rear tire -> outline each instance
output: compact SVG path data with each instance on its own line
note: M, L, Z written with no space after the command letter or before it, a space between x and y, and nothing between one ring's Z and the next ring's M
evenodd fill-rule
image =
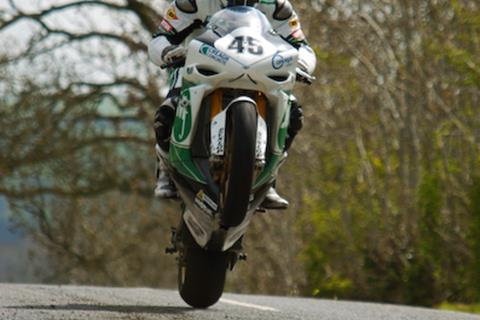
M186 247L184 253L183 261L179 265L179 291L182 298L186 303L195 308L207 308L217 302L220 298L223 292L228 265L229 261L227 252L208 251L200 248Z
M227 143L226 154L228 166L227 180L224 188L222 224L226 227L234 227L239 225L243 222L248 208L251 190L253 182L255 168L256 150L257 116L255 105L249 102L240 101L229 107L229 120L227 131Z

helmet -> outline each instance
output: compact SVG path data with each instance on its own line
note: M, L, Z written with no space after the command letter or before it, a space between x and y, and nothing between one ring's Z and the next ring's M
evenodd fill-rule
M256 0L228 0L226 5L227 7L236 6L252 6L260 1Z

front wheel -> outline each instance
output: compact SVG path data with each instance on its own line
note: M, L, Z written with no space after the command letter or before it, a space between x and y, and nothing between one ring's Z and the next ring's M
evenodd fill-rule
M256 150L257 115L255 105L250 102L240 101L229 107L229 121L227 129L226 154L226 169L227 179L224 186L223 193L223 211L222 224L227 227L234 227L240 225L244 219L248 209L251 190L253 182L255 169Z

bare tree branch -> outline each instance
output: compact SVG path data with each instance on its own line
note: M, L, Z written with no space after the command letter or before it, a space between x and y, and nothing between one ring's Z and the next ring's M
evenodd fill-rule
M12 0L10 0L10 3L13 8L17 10L18 13L13 17L5 21L1 21L0 27L0 31L17 22L23 19L29 19L34 20L40 23L41 19L42 18L51 14L68 9L73 8L85 6L98 6L105 7L110 9L126 11L128 12L131 9L126 6L121 6L111 3L103 1L93 0L89 0L73 2L62 5L57 6L53 6L47 9L40 11L36 13L26 13L18 9Z

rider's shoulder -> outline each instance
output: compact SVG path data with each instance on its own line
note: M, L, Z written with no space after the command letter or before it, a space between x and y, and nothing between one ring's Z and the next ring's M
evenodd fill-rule
M189 14L198 14L202 15L202 14L214 12L222 8L222 2L218 0L175 0L175 4L178 9L183 12Z
M185 13L195 13L198 11L197 0L175 0L175 4L177 8Z
M286 20L292 17L294 11L292 5L289 0L260 0L259 5L265 9L267 9L268 13L271 14L272 18L276 20Z

